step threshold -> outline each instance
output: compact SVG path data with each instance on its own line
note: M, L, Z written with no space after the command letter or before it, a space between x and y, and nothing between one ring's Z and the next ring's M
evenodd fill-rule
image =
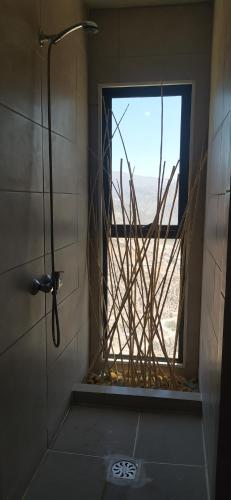
M98 405L140 410L141 411L163 411L178 411L202 416L202 407L201 396L199 392L191 392L171 391L155 389L149 389L125 387L96 385L82 383L84 384L75 384L72 393L72 405Z

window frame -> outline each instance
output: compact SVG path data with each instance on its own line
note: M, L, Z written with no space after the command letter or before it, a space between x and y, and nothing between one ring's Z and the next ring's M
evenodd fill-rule
M107 150L103 160L103 184L106 210L109 216L110 211L109 192L110 179L109 170L111 163L112 120L112 100L116 98L158 97L177 96L181 96L181 119L180 142L179 190L178 205L178 224L169 226L162 225L160 229L160 238L164 238L168 229L168 239L174 239L177 235L179 226L182 220L187 203L188 195L189 163L190 141L192 88L192 84L171 84L140 86L110 87L102 87L102 141L101 148ZM111 237L116 237L123 238L132 237L132 226L119 224L111 224ZM104 284L104 300L107 308L107 236L103 228L103 272L105 277ZM180 329L179 340L178 356L176 360L178 364L183 364L183 339L184 321L182 320ZM135 231L136 237L144 237L148 235L151 224L140 225L140 231ZM104 324L106 324L106 317L103 318ZM165 359L161 357L157 360L162 361ZM122 358L126 360L126 354ZM102 143L106 137L105 144ZM104 314L106 315L106 309Z

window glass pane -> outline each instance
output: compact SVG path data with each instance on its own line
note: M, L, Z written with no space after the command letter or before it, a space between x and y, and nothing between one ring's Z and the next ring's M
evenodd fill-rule
M161 126L161 97L143 97L133 98L112 98L112 110L118 123L128 105L128 108L120 124L120 130L126 147L128 158L131 164L131 168L134 174L134 183L141 225L151 223L156 211L160 154ZM181 104L181 96L165 96L163 100L163 159L166 163L164 181L165 187L173 166L178 162L180 154ZM127 211L126 224L131 220L129 203L130 199L129 172L126 161L126 157L118 130L116 130L116 122L112 118L114 136L112 142L112 177L114 185L113 192L113 198L115 209L115 223L123 224L120 196L120 174L120 160L123 159L123 189L124 205ZM162 224L168 224L170 211L176 187L176 174L170 188ZM178 225L178 195L177 197L170 224Z

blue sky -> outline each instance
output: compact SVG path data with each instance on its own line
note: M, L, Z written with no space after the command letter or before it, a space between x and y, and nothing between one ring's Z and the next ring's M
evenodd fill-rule
M136 169L134 174L153 177L158 177L160 142L161 110L161 97L146 97L144 98L119 98L113 99L112 108L118 122L129 103L128 109L120 125L120 129L124 139L131 167ZM181 96L169 96L164 98L164 117L163 124L164 128L163 155L163 161L166 161L166 166L165 177L168 177L173 165L178 161L180 152L180 131L181 109ZM120 165L120 159L123 158L123 172L127 171L124 152L118 130L113 138L112 155L112 167L114 171L119 171ZM112 128L115 129L115 121Z

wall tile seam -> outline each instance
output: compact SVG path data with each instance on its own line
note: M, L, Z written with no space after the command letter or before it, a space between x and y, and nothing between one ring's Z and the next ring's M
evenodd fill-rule
M182 76L176 79L176 78L172 79L168 78L160 78L158 74L158 78L150 78L143 80L141 80L137 83L132 77L132 80L127 78L122 80L120 76L118 80L111 79L109 80L102 79L102 81L96 81L94 85L93 91L89 93L89 108L95 108L95 112L98 112L100 100L99 92L102 87L124 86L135 86L135 85L139 86L160 85L162 82L164 85L169 83L176 84L184 84L191 83L197 85L198 79L198 74L193 75L193 73L190 78ZM203 86L206 86L205 82L203 82ZM95 95L97 89L97 96ZM94 151L92 154L95 155Z
M214 193L215 196L221 197L225 197L228 192L229 194L230 190L228 189L223 190L225 191Z
M68 342L64 345L62 350L59 353L57 357L56 357L51 361L49 361L49 357L48 355L47 372L48 377L49 375L53 370L55 367L56 362L57 362L66 350L74 340L75 338L77 339L79 335L80 329L80 325L78 329Z
M79 61L79 46L78 49L76 44L76 53L74 58L75 60L75 70L74 68L75 82L74 86L75 88L75 118L76 134L77 136L77 110L78 112L77 105L77 101L78 97L81 97L81 95L78 95L78 79Z
M70 247L78 244L79 243L79 239L77 238L72 241L72 242L60 247L55 247L55 253ZM46 257L51 255L51 254L50 250L45 253L45 255ZM43 257L43 256L44 255L40 256Z
M219 404L220 393L219 392L220 386L218 380L215 386L215 388L212 392L207 390L208 384L208 377L207 379L204 387L202 383L202 393L203 399L202 403L204 406L205 410L205 414L204 418L207 420L212 416L213 416L215 421L217 417L218 417L217 412ZM221 372L219 372L218 377L219 380L220 378ZM207 361L207 366L208 364L208 359ZM207 415L206 413L207 410Z
M1 272L0 273L0 278L6 274L14 271L34 262L41 260L43 260L44 256L48 258L51 254L49 250L48 252L44 253L46 254L43 253L30 260L23 262L5 270ZM79 240L77 239L72 242L68 244L61 247L55 248L55 253L75 245L78 246L79 244ZM87 239L84 239L84 241L87 241ZM44 193L40 193L38 194L42 194Z
M211 197L219 197L224 196L222 197L226 196L226 194L230 192L229 188L228 190L221 191L217 191L213 192L208 190L207 194L207 198L206 202L208 202L208 198Z
M55 195L59 195L74 196L80 197L82 195L81 191L72 192L70 191L68 192L67 190L66 192L62 191L53 190L53 194ZM49 190L47 189L45 189L44 192L45 195L49 194ZM0 190L1 192L1 188ZM77 168L76 169L77 171Z
M38 191L34 190L16 189L0 188L0 193L4 193L15 194L19 193L24 194L30 194L28 195L35 194L41 194L39 195L47 194L45 195L49 194L49 190L44 190ZM77 196L78 198L83 195L82 194L81 191L72 192L68 191L53 191L53 194L56 196L62 195L69 196ZM42 166L41 169L42 171Z
M208 399L210 395L209 403L211 404L213 413L216 414L216 410L214 404L214 403L211 398L211 394L206 390L206 388L208 385L208 376L205 383L201 381L200 382L200 387L202 399L202 406L204 409L205 413L206 413L206 409L208 405ZM207 353L208 352L204 352L204 358L203 360L204 364L208 365L208 357L206 357ZM205 416L205 418L207 418L206 414ZM204 376L204 373L203 374Z
M0 187L0 192L5 193L7 193L11 194L15 193L30 194L28 195L35 194L47 194L45 195L49 194L49 190L40 190L42 191L34 190L25 190L21 189L19 190L15 189L11 189L3 188ZM71 192L57 191L53 190L53 194L56 195L76 196L78 196L78 197L82 195L81 191L75 192ZM42 171L42 166L41 169Z
M159 59L164 57L173 60L175 56L177 57L179 56L187 58L193 56L197 56L195 57L202 56L208 58L208 68L210 61L210 51L191 51L193 52L188 51L182 52L174 51L172 52L168 50L161 52L151 52L135 54L120 55L120 52L116 55L110 55L102 56L102 52L96 49L92 49L89 55L89 60L93 59L100 59L100 61L105 60L139 59L148 58L150 57ZM89 66L90 74L96 72L91 69L91 63Z
M118 12L118 47L119 65L119 81L121 81L121 45L120 41L121 35L121 9L119 9Z
M211 316L213 316L212 312L208 309L207 303L205 301L204 307L205 307L209 318L211 323L212 329L213 334L217 344L217 348L218 348L219 342L219 332L216 332L214 325L213 317ZM222 295L220 290L219 295Z
M217 137L220 132L222 132L222 128L229 115L231 114L231 108L225 115L219 124L216 129L213 133L209 139L208 148L209 151L214 141ZM210 117L210 122L211 122L213 118L213 113ZM212 104L213 103L210 103L210 107Z
M214 479L213 473L214 461L211 461L211 457L209 456L208 455L209 460L208 461L208 473L209 483L212 483ZM209 431L208 428L206 432L205 430L205 443L207 450L211 449L211 428ZM215 436L215 437L216 449L217 447L217 436ZM208 419L206 418L204 419L208 421ZM214 436L213 437L214 439Z
M199 0L199 5L194 3L188 4L182 5L184 4L161 5L148 5L144 6L126 7L104 7L98 8L94 7L90 8L90 13L95 13L103 11L110 12L114 11L115 10L120 10L121 12L128 11L128 13L130 9L134 10L149 10L166 9L166 10L171 8L172 9L176 7L177 6L181 9L190 9L194 6L194 9L202 10L201 2L203 4L208 4L211 8L210 10L212 10L212 6L211 4L211 0Z
M209 407L209 416L211 416L211 412L212 413L214 420L218 420L219 416L219 412L220 392L220 377L221 373L219 370L219 372L213 392L212 397L208 398L207 402Z
M68 397L67 396L67 392L63 399L59 402L59 409L62 408L62 412L57 419L57 414L56 412L55 423L54 422L53 414L52 416L51 413L51 409L50 412L48 407L49 418L47 422L48 444L48 452L52 451L50 450L51 446L54 446L56 440L61 430L62 426L66 419L68 415L70 410L71 402L72 390Z
M34 120L21 112L11 107L0 101L0 108L2 107L10 112L11 112L22 118L23 118L27 121L41 128L44 128L41 122L36 122L38 121Z
M69 299L70 299L70 297L80 290L79 286L75 288L69 293L70 294L65 295L61 301L57 303L58 305L58 307L62 305L63 305L63 303ZM48 308L45 316L46 318L51 315L52 310L51 307L49 310Z
M56 452L55 451L53 448L53 447L55 444L56 440L59 435L66 420L70 412L70 406L65 413L57 429L54 433L53 437L49 439L48 437L48 445L46 455L48 455L52 452Z
M72 243L65 245L64 246L57 249L55 249L55 253L58 252L59 252L66 249L67 248L74 246L79 246L79 241L77 240ZM45 253L45 256L48 257L51 255L50 249L49 251Z
M36 466L33 474L24 492L21 500L23 500L26 495L30 489L31 485L35 479L40 469L45 462L48 452L48 445L42 456L40 461L39 462Z
M47 92L46 85L44 88L44 68L45 64L47 61L47 53L43 51L41 53L42 62L41 81L41 117L42 121L41 124L42 128L42 132L43 134L43 129L45 129L44 123L45 121L45 117L46 115L46 120L48 119L47 116L48 115L47 110L46 104L47 102ZM40 15L41 19L40 24L40 29L42 29L42 6L43 0L40 0ZM43 145L43 151L44 149L44 143ZM46 94L46 99L45 97Z
M45 202L46 204L45 195L45 176L46 172L45 163L45 155L44 138L43 127L41 128L42 144L42 162L43 184L43 273L45 274L46 259L45 255L46 249L46 221ZM45 392L46 408L45 406L46 418L45 428L46 436L46 450L48 446L48 434L47 430L48 414L48 388L47 365L48 361L47 338L47 327L46 320L44 320L45 326L44 325L45 331L45 382ZM41 91L41 114L42 126L44 121L44 108L43 77L43 64L42 62L41 79L40 85ZM42 25L42 0L40 0L40 28ZM44 299L44 312L45 318L47 313L46 306L46 296ZM39 466L43 463L44 455L41 460ZM39 469L38 468L35 470L34 477Z
M46 90L44 93L43 87L42 85L42 112L42 121L41 125L43 129L48 131L48 127L45 121L44 116L45 114L46 118L46 122L47 120L47 105ZM61 137L69 142L73 144L77 144L77 136L75 140L71 138L66 136L57 130L56 130L52 128L51 130L52 134ZM75 99L75 125L77 121L77 99ZM77 82L75 78L75 95L77 95L76 88ZM47 58L45 54L44 59L45 62ZM46 112L44 114L44 108ZM76 70L77 72L77 67Z
M77 341L78 333L79 332L77 332L68 343L60 354L52 363L51 367L47 366L47 370L48 382L49 382L49 377L56 368L56 364L62 357L69 347L70 347L73 342L74 345L75 338ZM77 356L76 358L76 368L77 366ZM76 344L76 353L77 351L77 342ZM49 383L47 384L49 385Z
M64 139L70 143L76 145L77 145L77 139L74 140L68 137L63 134L52 128L52 130L51 128L52 135L60 137ZM48 132L48 128L45 124L41 125L41 127L43 130Z
M42 0L39 0L39 27L43 26L42 25Z
M1 352L0 353L0 359L1 361L1 357L5 355L9 350L15 348L13 347L28 334L30 334L32 331L39 323L44 321L44 328L45 326L45 313L44 311L44 315L39 318L39 320L34 323L33 324L31 327L22 334L13 342L5 349Z
M42 0L39 0L39 23L37 37L36 44L38 49L38 53L40 60L40 109L41 123L42 126L43 122L43 63L43 51L41 46L40 48L39 39L38 41L39 33L40 29L41 31L42 21ZM42 152L43 150L43 142L42 144Z
M9 273L16 271L16 270L28 265L28 264L35 263L38 261L43 260L44 254L39 255L39 256L32 259L16 265L1 272L0 273L0 279L1 281L1 277Z
M202 399L202 407L204 407L204 419L207 420L208 420L208 417L211 417L211 413L214 415L212 416L217 416L217 409L216 411L217 401L215 404L214 399L215 398L210 396L212 395L210 395L209 399ZM207 408L209 404L210 412L209 410L209 416L208 413L206 415L206 406ZM202 391L205 397L208 396L207 391L205 390L203 391Z
M208 459L206 445L205 440L204 423L202 418L202 424L201 422L202 428L202 434L203 448L205 464L205 473L206 487L208 500L211 500L210 490L210 486L208 468ZM203 407L203 399L202 401L202 409Z
M217 262L215 257L207 245L207 241L205 239L205 245L206 249L208 252L213 261L218 268L221 273L223 273L223 271L218 262Z
M15 189L1 188L0 186L0 192L8 194L7 193L11 194L15 193L15 194L19 193L24 194L30 194L28 195L34 194L39 195L43 195L43 191L41 188L41 191L37 190L28 190L18 189L20 190ZM41 172L43 167L41 165Z

